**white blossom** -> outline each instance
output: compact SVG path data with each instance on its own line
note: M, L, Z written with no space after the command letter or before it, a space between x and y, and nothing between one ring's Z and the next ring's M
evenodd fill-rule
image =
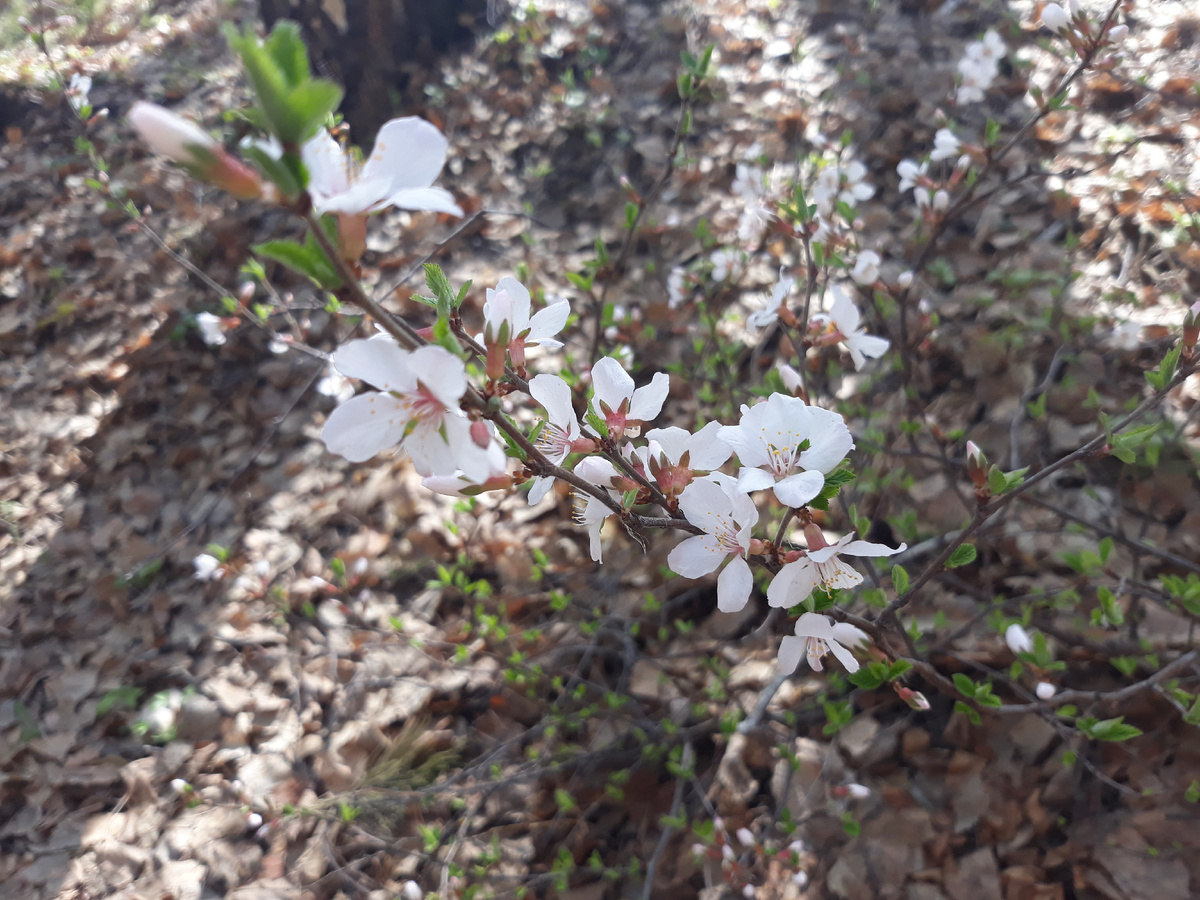
M851 278L858 283L865 286L873 285L879 279L879 265L882 259L876 251L865 250L860 253L850 274Z
M202 312L195 315L195 322L201 338L204 343L209 346L220 346L226 343L226 336L224 332L224 324L222 318L209 312Z
M867 358L880 358L887 350L890 344L887 339L867 334L860 329L861 316L853 301L844 293L838 285L834 284L829 286L834 298L829 315L831 322L849 351L856 370L861 370Z
M868 641L868 636L858 628L847 623L833 623L828 617L816 613L806 612L800 616L796 623L794 636L785 636L781 642L778 655L779 670L786 675L796 671L801 658L806 658L813 671L823 671L822 657L830 651L851 674L859 670L859 664L846 646L857 646Z
M785 303L796 282L794 277L783 275L787 267L780 267L780 279L773 289L764 309L755 311L748 316L746 322L748 329L755 332L774 323L777 319L780 306Z
M752 407L744 406L738 426L723 426L719 435L737 454L742 467L738 477L738 489L747 492L771 488L778 500L786 506L801 507L819 494L824 485L824 475L834 470L854 445L853 439L842 417L835 412L806 405L803 400L775 392L767 400Z
M926 175L928 168L928 162L923 162L918 165L914 160L904 159L897 166L897 172L901 178L899 189L902 193L915 187L918 180Z
M310 175L308 190L317 213L365 214L393 206L404 209L438 211L460 216L464 214L449 191L431 186L444 165L448 145L446 138L436 126L417 117L405 117L388 121L379 129L373 150L361 167L324 129L301 147L301 157Z
M607 423L610 437L619 438L628 427L652 420L659 414L670 387L670 377L664 372L656 373L649 384L635 389L634 381L617 360L611 357L605 357L595 363L592 369L594 393L591 403L592 412Z
M196 580L205 581L212 581L220 579L225 572L219 559L212 554L201 553L192 560L195 571L193 576Z
M769 605L778 608L790 608L804 602L818 586L827 591L854 588L863 582L863 576L837 557L841 554L863 557L887 557L906 550L906 543L895 549L883 545L854 539L853 533L844 536L831 545L826 542L817 526L809 524L804 531L808 547L804 555L782 567L770 584L767 595Z
M1063 7L1057 3L1048 3L1041 10L1041 22L1047 29L1060 33L1071 28L1071 18Z
M463 362L441 346L429 345L410 352L385 339L355 340L341 347L334 355L333 364L342 375L366 381L380 390L362 393L339 405L330 415L321 434L328 449L354 462L362 462L384 450L400 444L409 453L418 472L424 476L461 474L470 481L483 483L492 473L494 458L472 424L458 409L458 402L468 386Z
M690 523L704 530L704 535L695 535L684 540L669 553L667 562L672 571L687 578L697 578L715 571L728 559L728 564L717 579L718 608L724 612L737 612L746 605L753 587L753 575L746 560L753 526L758 522L758 511L750 497L736 488L737 484L727 477L720 480L698 479L690 483L683 491L679 499L679 508Z
M940 161L952 158L958 155L961 143L949 128L941 128L935 133L934 148L930 155L931 161Z

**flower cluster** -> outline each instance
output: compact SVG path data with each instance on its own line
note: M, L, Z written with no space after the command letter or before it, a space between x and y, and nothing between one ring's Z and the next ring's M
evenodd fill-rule
M967 45L963 57L958 64L958 69L961 79L956 98L956 103L961 106L983 100L986 92L992 85L999 73L999 62L1006 54L1007 48L996 31L989 29L982 38Z

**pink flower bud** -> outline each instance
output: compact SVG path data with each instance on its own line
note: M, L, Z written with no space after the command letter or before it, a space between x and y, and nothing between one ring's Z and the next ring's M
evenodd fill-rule
M156 152L182 165L193 165L200 162L196 151L211 156L220 145L196 124L158 105L138 100L129 111L128 118L141 139Z
M911 708L915 710L926 711L930 709L930 704L926 697L921 693L901 685L895 685L895 689L898 696Z
M128 114L129 120L143 141L155 151L184 167L197 177L220 187L239 199L252 199L262 194L262 181L258 173L241 161L228 154L220 144L196 124L160 106L138 100Z

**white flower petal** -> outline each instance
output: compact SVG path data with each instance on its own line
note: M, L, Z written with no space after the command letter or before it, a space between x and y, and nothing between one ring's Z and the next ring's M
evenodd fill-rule
M774 485L774 492L777 499L786 506L798 508L803 506L819 494L824 486L824 475L818 471L804 471L786 477Z
M739 556L734 556L718 577L717 589L719 610L728 613L737 612L744 608L748 601L753 587L753 576L747 561Z
M368 392L352 398L332 411L322 431L322 438L330 452L340 455L353 462L364 462L383 450L395 446L404 436L410 417L410 409L398 399L388 394L377 392Z
M380 128L371 154L364 164L361 175L365 179L381 178L390 182L393 193L403 188L424 188L432 184L442 170L448 147L447 139L435 125L418 117L405 117L391 120Z
M433 187L411 187L391 191L386 198L386 204L397 208L418 211L431 211L462 217L464 212L451 193L443 188Z
M662 371L654 375L650 383L634 391L632 396L628 418L634 421L648 421L657 417L670 389L670 376Z
M797 669L800 661L806 653L806 639L790 636L786 636L781 639L778 655L778 666L781 673L790 675Z

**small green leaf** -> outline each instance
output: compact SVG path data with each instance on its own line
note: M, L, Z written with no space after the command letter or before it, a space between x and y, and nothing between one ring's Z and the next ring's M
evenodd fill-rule
M959 692L964 696L970 698L974 698L977 690L975 683L967 676L961 673L955 673L952 677L955 685Z
M898 596L904 594L908 589L910 581L907 571L900 565L898 564L893 566L891 574L894 590Z
M947 560L945 566L948 569L957 568L968 564L974 561L978 555L975 546L968 543L964 543L955 549Z

